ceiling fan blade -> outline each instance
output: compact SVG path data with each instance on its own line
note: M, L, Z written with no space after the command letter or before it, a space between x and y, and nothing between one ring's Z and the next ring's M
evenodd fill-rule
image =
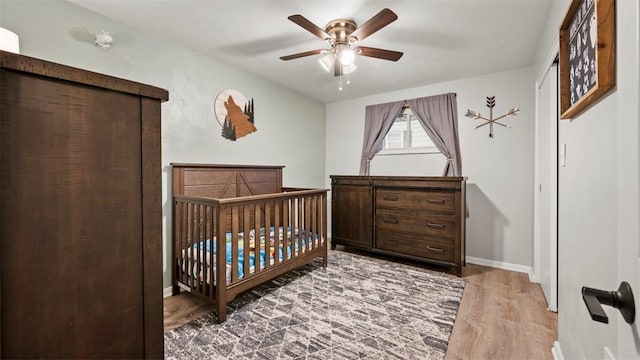
M396 20L398 17L394 12L387 8L385 8L361 25L350 35L350 38L356 38L358 42L363 40L372 34Z
M288 17L288 19L306 30L310 32L314 35L325 41L331 39L331 36L322 29L301 15L297 14Z
M377 58L387 60L393 61L397 61L403 56L402 52L395 51L383 49L374 48L361 46L359 46L354 49L357 55Z
M334 76L338 76L343 75L343 68L341 63L339 57L336 57L336 59L334 63Z
M298 53L280 57L280 59L285 61L299 58L318 54L322 53L326 51L325 49L317 49L315 50L314 50Z

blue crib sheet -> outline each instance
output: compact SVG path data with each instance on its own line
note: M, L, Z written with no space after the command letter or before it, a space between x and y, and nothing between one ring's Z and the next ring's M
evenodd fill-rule
M273 263L275 254L275 246L278 245L278 258L280 262L284 259L284 251L283 240L284 238L283 227L279 227L279 234L277 238L275 235L275 227L270 227L271 242L271 246L269 254L269 261ZM242 231L238 235L238 278L244 277L244 235ZM299 249L298 234L297 228L293 237L291 235L291 228L287 226L287 259L291 258L292 250L292 242L294 247L293 250L297 253ZM267 259L266 254L266 243L265 228L260 228L260 269L265 268ZM232 258L232 236L231 232L227 232L226 237L226 263L231 266ZM249 253L249 260L250 272L253 272L255 268L255 251L253 250L255 241L254 230L251 230L250 238L250 242L253 246ZM208 239L203 241L193 244L194 249L204 250L207 252L211 252L211 241ZM301 240L303 251L307 244L305 232L303 229ZM214 237L213 246L213 252L216 253L216 248L217 244ZM315 240L319 239L316 233ZM308 239L311 240L311 235Z

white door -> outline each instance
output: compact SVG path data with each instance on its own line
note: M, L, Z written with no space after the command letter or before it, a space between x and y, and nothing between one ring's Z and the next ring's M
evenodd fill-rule
M557 203L558 127L558 89L557 64L552 64L537 87L538 109L538 115L536 119L536 169L535 224L534 235L536 243L534 257L535 274L542 288L547 301L548 307L551 311L557 311Z
M613 269L617 265L617 284L611 284L612 290L616 289L621 281L629 282L634 292L636 306L640 306L640 100L640 2L627 0L617 1L617 41L623 45L618 52L618 70L622 72L618 74L617 86L619 95L618 102L618 115L619 119L617 151L618 155L618 210L617 233L617 264L609 264ZM619 359L640 359L640 323L639 314L640 308L636 308L636 319L634 325L627 324L616 311L606 310L617 318L617 344L611 344L618 349L613 352L613 357Z
M566 166L559 168L559 285L558 341L553 350L567 359L640 359L640 314L636 313L635 322L628 324L613 306L602 306L609 323L593 322L581 296L583 286L609 291L617 290L622 281L628 282L633 290L636 307L640 302L640 0L616 0L616 88L572 120L562 120L559 129L560 144L566 144Z

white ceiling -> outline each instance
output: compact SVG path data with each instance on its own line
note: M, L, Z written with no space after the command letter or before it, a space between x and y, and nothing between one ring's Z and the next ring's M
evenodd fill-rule
M320 101L327 103L528 66L533 64L535 51L553 0L396 0L392 1L340 0L303 0L71 0L74 3L160 38L165 37L202 52L217 60L230 64ZM332 19L351 18L359 25L387 6L398 15L399 19L364 40L358 45L401 51L404 55L398 62L394 62L360 56L356 58L357 70L350 75L351 83L338 92L338 78L324 71L317 61L320 55L287 61L279 60L280 56L327 47L326 43L287 19L290 14L301 14L322 29Z

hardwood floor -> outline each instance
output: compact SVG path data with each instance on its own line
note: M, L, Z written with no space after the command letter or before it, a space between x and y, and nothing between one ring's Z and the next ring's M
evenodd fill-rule
M557 337L557 314L549 312L540 286L530 282L527 274L503 270L471 264L467 264L462 275L467 281L453 331L449 343L446 359L552 359L551 349ZM165 331L178 327L207 313L214 310L214 306L206 300L187 293L182 294L164 299L164 325ZM423 264L404 261L403 262L429 271L438 270Z
M471 264L467 264L463 276L467 281L459 310L449 344L446 359L553 359L551 349L557 337L557 313L549 312L540 284L530 283L527 274L503 270Z
M183 292L180 294L175 296L171 296L164 299L164 330L165 332L181 326L206 314L211 311L215 311L215 307L213 303L206 299L192 295L187 292Z

